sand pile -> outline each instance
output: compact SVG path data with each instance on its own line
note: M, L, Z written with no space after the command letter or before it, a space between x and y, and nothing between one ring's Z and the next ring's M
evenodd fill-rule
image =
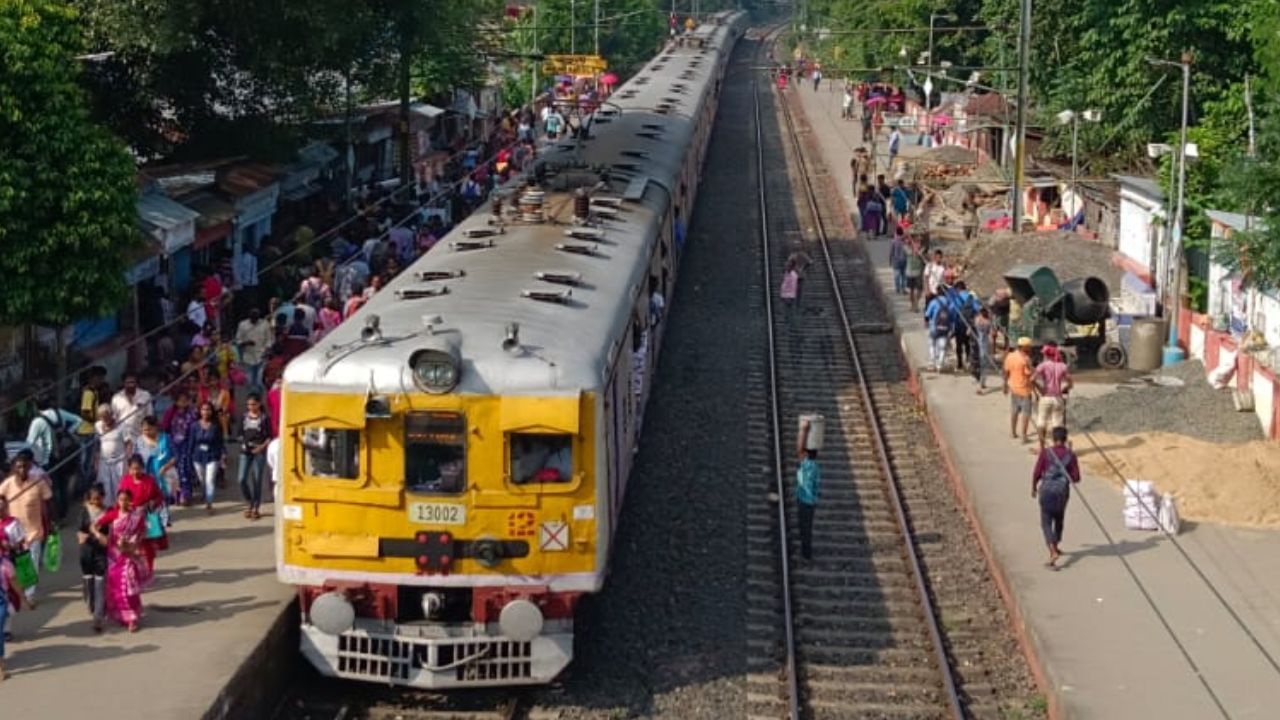
M978 158L977 153L970 149L948 144L935 147L927 150L918 157L922 163L935 163L955 165L976 165Z
M1245 443L1219 444L1172 433L1156 432L1125 436L1099 432L1092 437L1126 478L1152 480L1160 493L1174 492L1181 516L1186 519L1252 527L1280 527L1280 444L1261 440ZM1073 443L1084 468L1096 477L1105 478L1119 487L1119 478L1086 438L1078 436Z
M1086 240L1074 233L1066 232L1037 233L1018 237L1007 230L995 233L979 235L969 246L964 261L963 273L969 287L976 290L984 297L1006 286L1002 276L1012 267L1021 264L1046 265L1052 269L1060 282L1087 276L1099 276L1107 285L1113 296L1118 294L1123 273L1111 260L1113 251L1106 246Z

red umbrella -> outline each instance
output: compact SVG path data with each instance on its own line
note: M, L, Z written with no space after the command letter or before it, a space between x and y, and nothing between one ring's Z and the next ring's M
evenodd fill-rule
M866 105L872 105L881 104L887 102L887 98L883 96L877 96L867 99L865 102Z
M612 72L607 72L600 77L600 83L607 86L612 86L618 82L618 76Z

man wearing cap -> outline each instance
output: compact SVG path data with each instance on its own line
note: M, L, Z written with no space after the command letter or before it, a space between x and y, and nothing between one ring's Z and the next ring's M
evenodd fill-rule
M1024 443L1029 441L1028 426L1031 419L1035 386L1032 381L1031 354L1032 342L1030 338L1023 336L1017 340L1017 350L1007 353L1003 365L1003 393L1009 396L1011 401L1010 418L1011 437L1019 438L1018 426L1021 415L1021 436Z
M1036 424L1038 433L1040 450L1044 450L1048 433L1050 429L1065 425L1065 405L1066 397L1073 385L1068 366L1063 360L1056 344L1047 343L1042 350L1043 359L1036 368L1031 379L1039 396L1036 406Z

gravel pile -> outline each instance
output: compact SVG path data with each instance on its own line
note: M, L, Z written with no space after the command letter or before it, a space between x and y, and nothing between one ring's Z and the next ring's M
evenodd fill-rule
M1072 427L1121 435L1131 435L1152 432L1165 432L1179 434L1217 443L1236 443L1262 439L1262 432L1254 414L1235 411L1229 390L1216 390L1207 383L1203 364L1196 359L1165 368L1162 374L1182 381L1181 386L1151 383L1149 376L1121 385L1116 391L1095 398L1073 401L1070 406Z
M920 157L920 163L936 163L956 165L969 164L977 164L978 155L972 150L953 145L943 145L925 151Z
M1019 238L1010 232L1003 231L990 234L980 234L965 250L963 274L969 287L986 296L1006 286L1002 276L1012 267L1021 264L1041 264L1049 266L1061 282L1087 276L1101 277L1114 297L1118 293L1123 272L1111 262L1113 251L1106 246L1085 240L1076 234L1067 232L1037 233Z

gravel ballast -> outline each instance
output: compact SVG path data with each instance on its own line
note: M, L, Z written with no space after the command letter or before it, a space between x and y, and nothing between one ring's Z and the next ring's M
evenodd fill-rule
M1203 364L1197 360L1189 360L1166 368L1152 376L1145 376L1119 386L1115 391L1095 398L1073 401L1069 406L1071 426L1085 430L1105 432L1117 435L1131 435L1152 432L1168 432L1219 443L1246 442L1263 438L1259 423L1252 412L1236 412L1229 389L1217 390L1208 384ZM1180 380L1182 384L1162 385L1150 379L1161 375Z

